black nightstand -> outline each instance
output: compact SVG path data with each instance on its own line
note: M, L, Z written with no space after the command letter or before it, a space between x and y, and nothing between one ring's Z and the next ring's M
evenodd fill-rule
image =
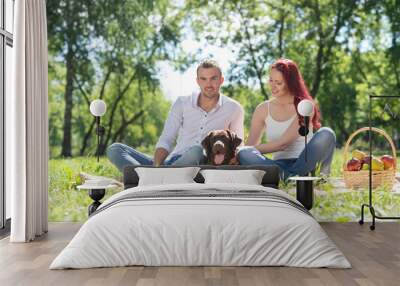
M87 189L89 197L93 200L92 204L88 206L88 216L90 216L101 204L100 200L104 197L106 190L106 189L118 187L115 185L100 185L96 186L88 184L84 184L76 187L79 189Z
M296 199L308 210L312 209L313 205L314 197L313 182L321 178L317 177L309 177L305 176L303 177L293 177L289 178L289 180L296 181Z

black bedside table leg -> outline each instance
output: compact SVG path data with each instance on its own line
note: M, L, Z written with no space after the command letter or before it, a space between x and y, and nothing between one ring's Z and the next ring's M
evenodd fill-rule
M299 179L296 183L296 198L299 202L303 204L304 207L308 210L310 210L313 206L314 193L313 188L313 181L311 180L307 180L303 181Z
M93 212L97 211L96 210L101 204L100 200L104 197L105 193L105 189L90 189L89 192L89 197L93 199L94 201L88 208L88 213L89 217Z

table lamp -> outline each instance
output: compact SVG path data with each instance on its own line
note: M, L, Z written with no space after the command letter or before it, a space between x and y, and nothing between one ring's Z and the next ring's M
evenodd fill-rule
M310 210L313 205L314 196L313 185L313 181L319 178L311 177L307 172L306 176L301 177L301 176L292 177L289 179L296 181L296 199L303 204L306 209ZM304 118L304 125L301 126L298 131L300 135L305 137L305 162L307 162L307 136L309 132L309 127L310 117L313 113L314 109L314 103L310 100L304 99L298 104L297 108L298 114Z
M99 159L100 137L104 135L105 130L103 126L100 125L100 118L105 114L106 110L106 103L102 100L98 99L91 101L90 107L90 111L93 116L95 116L96 120L96 124L97 144L97 152L96 150L97 156L97 162L99 162Z
M307 136L309 132L309 127L310 117L312 114L314 109L314 105L312 101L310 100L304 99L298 104L297 109L298 113L304 118L304 126L301 126L298 131L300 135L305 137L305 160L307 163Z

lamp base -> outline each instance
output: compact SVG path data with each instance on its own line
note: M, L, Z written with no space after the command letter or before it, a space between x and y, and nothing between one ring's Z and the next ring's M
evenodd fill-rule
M319 177L303 176L297 176L293 177L290 177L289 180L294 181L296 181L296 199L308 210L312 209L313 205L314 197L314 191L313 187L314 181L320 179Z
M100 200L104 197L105 193L105 189L90 189L88 193L89 193L89 197L95 201L88 207L88 213L89 217L93 212L95 212L97 209L101 204Z
M297 180L296 183L296 199L303 204L303 205L307 210L311 210L313 206L314 195L313 184L313 180Z

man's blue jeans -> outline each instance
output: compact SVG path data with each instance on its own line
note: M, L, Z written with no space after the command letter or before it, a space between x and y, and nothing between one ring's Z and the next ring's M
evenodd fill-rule
M122 172L124 167L128 165L153 165L153 159L149 156L138 151L124 144L120 143L114 143L107 148L107 155L110 161ZM195 145L190 148L184 153L180 155L174 155L169 157L164 161L163 165L174 165L178 166L191 165L198 165L205 162L205 159L203 153L203 148L199 145Z
M248 146L241 148L238 154L239 161L241 165L275 165L279 167L281 171L281 176L285 181L289 176L299 175L303 176L315 170L318 164L320 164L320 174L329 175L336 143L336 137L334 131L326 126L318 130L313 136L313 137L307 144L307 162L305 162L305 151L303 150L298 158L288 159L282 159L274 160L267 158L252 146Z

